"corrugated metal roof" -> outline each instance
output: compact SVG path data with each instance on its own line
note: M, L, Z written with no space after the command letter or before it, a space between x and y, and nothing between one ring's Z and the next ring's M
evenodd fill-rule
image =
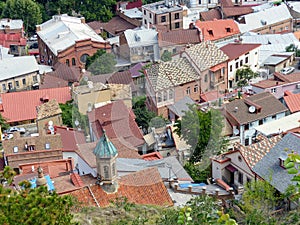
M62 88L55 88L49 89L35 90L19 92L5 93L1 94L2 104L3 108L3 112L1 112L2 116L7 119L7 122L15 122L35 119L37 116L37 112L36 107L42 104L41 98L46 96L50 99L56 99L58 103L64 103L67 101L71 100L70 87L64 87Z
M35 72L39 72L39 68L38 65L34 56L22 56L18 57L11 57L0 60L0 80L4 80Z
M129 48L134 47L135 47L151 45L158 44L157 31L152 29L143 29L135 30L129 29L124 32Z
M263 27L267 25L270 25L281 22L288 19L292 19L292 17L286 5L282 4L278 6L273 6L272 8L266 9L265 10L245 15L244 16L246 23L244 24L238 24L239 30L240 28L241 33L243 33L257 29ZM266 25L263 24L263 22L266 22Z
M96 34L93 29L92 29L86 24L81 22L81 18L71 17L65 14L64 14L62 15L57 15L52 17L52 19L40 25L41 30L37 32L38 36L44 41L55 55L57 55L59 50L63 50L75 44L75 42L80 40L89 39L99 42L105 42L102 37Z

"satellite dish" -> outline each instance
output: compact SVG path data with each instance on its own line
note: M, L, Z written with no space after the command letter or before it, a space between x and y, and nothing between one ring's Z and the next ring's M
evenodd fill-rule
M48 126L53 126L53 121L50 120L48 123Z
M254 113L256 109L255 106L250 106L249 108L249 112L252 113Z
M238 135L240 132L238 131L240 130L236 128L235 127L233 131L234 135Z
M91 81L87 81L87 84L90 89L94 88L93 87L93 82Z

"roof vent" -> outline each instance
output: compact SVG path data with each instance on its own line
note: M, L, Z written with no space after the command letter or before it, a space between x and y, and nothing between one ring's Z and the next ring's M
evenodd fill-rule
M234 112L237 112L238 111L238 107L235 107L234 110Z
M268 24L267 23L267 21L263 20L261 20L261 24L264 25Z

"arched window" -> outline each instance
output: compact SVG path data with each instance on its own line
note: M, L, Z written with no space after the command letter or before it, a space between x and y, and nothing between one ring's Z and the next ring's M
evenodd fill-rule
M70 64L69 59L66 59L66 65L69 66Z
M86 54L82 54L84 55L81 55L80 60L82 63L86 63L87 57L90 55Z
M104 177L105 179L109 179L109 167L108 166L104 166Z
M75 66L76 64L75 58L72 58L72 65Z

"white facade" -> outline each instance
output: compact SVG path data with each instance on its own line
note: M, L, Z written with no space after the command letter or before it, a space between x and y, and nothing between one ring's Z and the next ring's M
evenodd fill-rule
M238 131L239 129L240 142L241 144L246 145L251 145L252 143L252 138L256 136L256 131L255 127L257 127L260 125L266 124L266 123L277 120L286 116L285 112L283 112L275 115L269 116L260 120L253 121L245 125L240 125L239 127L233 126L233 130L237 129Z
M236 78L236 72L237 70L242 68L246 65L249 66L252 71L257 72L259 68L258 60L259 58L259 47L250 51L246 54L242 55L239 57L235 59L228 62L228 88L232 88L236 86L236 82L238 81Z

